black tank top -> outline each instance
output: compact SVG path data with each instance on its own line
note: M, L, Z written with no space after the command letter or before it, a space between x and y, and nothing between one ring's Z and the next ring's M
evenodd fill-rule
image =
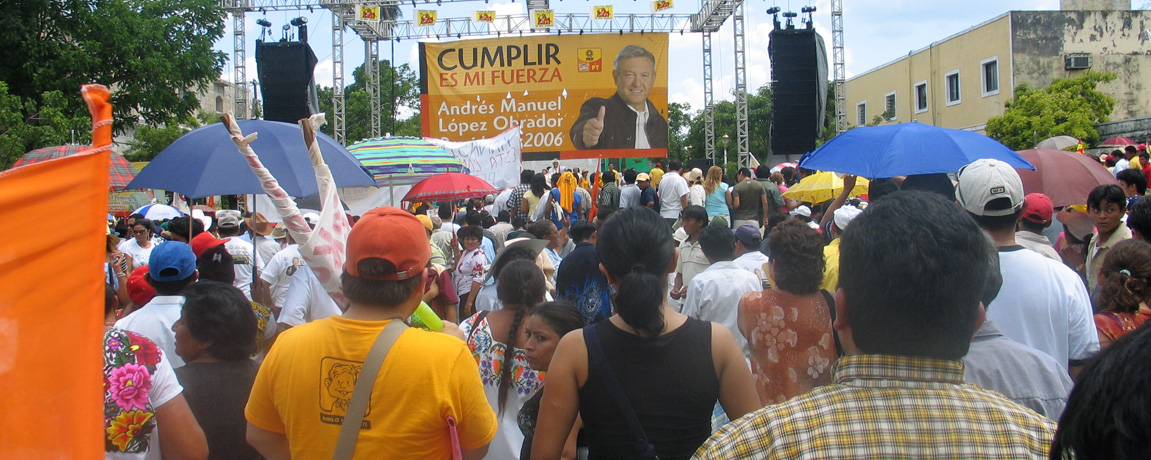
M711 434L711 417L719 392L719 383L712 360L710 322L689 318L686 323L674 331L654 339L646 339L621 330L609 321L597 323L599 337L608 360L632 406L643 429L661 459L688 459ZM589 448L589 460L634 459L636 438L593 366L589 366L588 379L579 391L580 411Z

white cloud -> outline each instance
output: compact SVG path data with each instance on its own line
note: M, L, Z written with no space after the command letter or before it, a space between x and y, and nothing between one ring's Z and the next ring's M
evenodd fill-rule
M703 96L703 85L694 78L688 78L678 82L670 82L668 83L679 90L669 93L669 102L686 103L690 105L692 111L702 109L704 105Z

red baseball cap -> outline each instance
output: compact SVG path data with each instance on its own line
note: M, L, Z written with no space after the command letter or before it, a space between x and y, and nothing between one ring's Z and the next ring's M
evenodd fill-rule
M147 304L156 294L155 289L146 281L145 276L149 271L149 265L142 265L134 269L127 279L127 290L129 298L135 303L140 306Z
M1045 225L1051 222L1054 211L1051 199L1042 193L1032 193L1025 196L1025 202L1022 214L1022 218L1032 222Z
M231 238L219 239L209 232L205 231L200 233L192 239L190 244L194 254L198 258L206 250L223 244L230 240Z
M347 256L344 271L354 277L377 280L405 280L420 276L424 271L430 257L430 245L427 239L425 227L416 216L406 211L393 207L380 207L367 212L353 227L346 244ZM395 265L395 273L374 276L364 276L359 271L358 262L372 258L380 258Z

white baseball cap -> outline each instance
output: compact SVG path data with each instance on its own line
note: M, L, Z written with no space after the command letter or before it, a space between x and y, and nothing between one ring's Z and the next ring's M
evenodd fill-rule
M845 230L852 220L861 214L862 210L857 207L849 205L844 205L834 211L834 222L837 227L842 230Z
M979 216L1007 216L1019 211L1025 202L1022 182L1017 172L1005 162L993 159L980 159L961 168L958 173L958 182L955 188L955 198L965 210ZM1000 199L1007 199L1002 204L993 206L989 210L988 206Z
M793 216L798 216L809 217L811 216L811 212L810 208L805 205L801 205L796 208L792 210L789 214Z

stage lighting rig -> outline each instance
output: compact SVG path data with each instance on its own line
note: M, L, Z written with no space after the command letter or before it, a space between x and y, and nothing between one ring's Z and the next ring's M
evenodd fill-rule
M774 28L779 30L780 24L778 14L782 11L780 7L774 6L766 10L766 13L772 15L773 19Z
M303 43L307 43L307 25L308 19L305 17L298 17L291 20L290 23L293 26L297 27L298 33L298 41Z
M810 29L813 27L813 13L818 9L814 6L805 6L800 9L802 13L806 14L806 27Z
M798 14L794 12L789 11L787 12L783 12L782 15L786 20L786 27L790 29L794 28L794 18L798 17Z
M259 19L255 22L261 27L261 31L259 39L257 41L263 42L265 37L268 30L271 28L272 24L271 22L265 19Z

